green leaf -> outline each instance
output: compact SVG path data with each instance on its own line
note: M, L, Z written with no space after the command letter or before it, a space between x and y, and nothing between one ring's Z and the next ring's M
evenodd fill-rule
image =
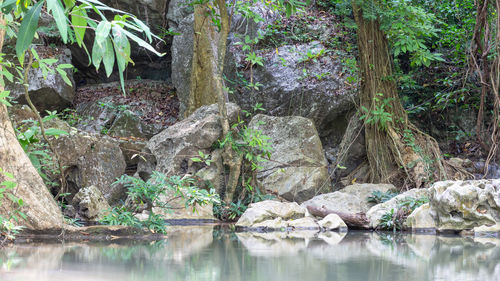
M67 19L65 14L64 9L60 1L58 0L47 0L47 9L50 13L52 10L52 14L55 20L61 36L64 43L67 43L68 35L68 25L66 21Z
M95 67L97 71L98 71L105 52L104 46L100 46L97 42L97 40L95 40L94 43L92 50L92 63Z
M112 30L113 32L113 45L115 50L116 56L116 60L118 68L121 87L124 94L125 94L124 81L123 73L125 69L128 62L133 62L130 58L130 43L128 39L122 31L124 30L119 26L115 25Z
M67 10L68 10L74 7L76 2L76 0L63 0L63 1L65 5Z
M69 135L69 133L63 130L54 128L49 128L45 130L45 134L48 136L56 136L65 135Z
M110 77L113 71L115 60L115 54L113 49L113 45L109 37L108 37L106 41L105 53L104 54L103 61L107 77Z
M78 45L81 47L84 37L86 30L87 24L87 20L88 16L84 6L82 5L81 5L74 8L73 7L71 19L73 27L75 33L75 37Z
M102 48L106 47L104 45L106 42L106 37L107 39L111 30L111 23L108 21L101 21L98 25L96 29L96 35L95 42Z
M68 77L67 73L62 69L58 68L56 68L56 70L59 74L63 80L67 85L72 86L72 82L71 81Z
M17 0L5 0L0 6L0 10L1 8L2 13L6 14L10 13L10 12L15 6Z
M61 64L57 66L57 68L64 69L71 69L75 67L71 64Z
M146 25L140 20L134 17L132 17L132 18L136 24L140 27L147 37L149 42L153 41L152 40L151 32L149 27Z
M1 92L0 93L0 99L4 99L8 97L10 93L10 91L3 91Z
M31 44L38 26L38 23L44 1L42 0L35 4L27 13L23 20L22 20L20 28L18 33L18 37L16 43L16 54L20 63L24 65L24 54Z
M165 54L160 53L157 51L149 44L145 41L140 38L139 37L124 29L122 29L122 32L124 32L126 36L133 40L135 42L140 46L156 54L156 55L161 57L165 55Z

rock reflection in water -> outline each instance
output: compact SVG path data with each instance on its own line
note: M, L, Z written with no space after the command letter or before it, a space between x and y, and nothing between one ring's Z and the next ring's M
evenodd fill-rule
M171 227L168 240L162 242L142 243L112 243L102 244L88 243L17 245L0 250L0 281L20 281L69 280L73 281L94 280L124 281L129 280L153 281L160 280L271 280L275 281L286 280L382 280L386 281L397 280L413 281L422 280L487 280L500 281L500 240L488 238L465 238L424 235L400 235L359 232L344 233L328 232L318 234L314 232L232 233L209 227Z

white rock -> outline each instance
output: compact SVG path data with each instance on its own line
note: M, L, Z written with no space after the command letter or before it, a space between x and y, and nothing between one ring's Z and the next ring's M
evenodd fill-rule
M329 214L320 221L318 223L321 227L322 228L328 230L335 230L347 228L347 226L343 220L336 214Z

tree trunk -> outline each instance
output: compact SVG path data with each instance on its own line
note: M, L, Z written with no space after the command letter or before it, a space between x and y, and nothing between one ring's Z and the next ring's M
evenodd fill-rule
M227 46L227 40L230 30L230 17L224 0L216 0L215 3L220 16L220 30L216 31L214 26L208 13L208 7L204 4L195 5L194 33L195 33L192 70L191 77L191 87L187 114L191 114L200 106L217 102L223 134L223 139L227 137L230 132L230 126L227 114L227 108L226 103L228 99L224 90L223 74L225 57ZM242 157L232 151L231 143L227 143L223 155L224 164L229 167L229 175L225 193L225 203L232 202L241 170Z
M440 151L436 141L428 135L420 131L408 121L408 117L400 102L392 70L392 61L389 51L387 37L381 29L378 21L364 18L362 8L353 0L352 2L354 17L358 27L357 33L358 37L359 60L361 75L360 105L363 110L365 125L367 158L370 166L370 181L378 183L385 182L390 182L406 188L420 187L433 181L446 178L445 164L441 157ZM383 117L379 112L384 112Z
M186 117L193 113L196 109L202 106L217 103L217 96L218 86L216 82L216 78L218 74L216 62L218 58L218 47L219 37L224 36L216 31L209 14L207 4L199 4L194 6L194 29L193 52L191 79L191 85L187 107L185 114Z
M0 104L0 168L4 171L13 174L17 185L13 193L25 202L20 212L26 213L27 219L18 223L30 229L39 230L43 230L55 228L61 228L63 220L61 212L52 196L44 184L42 179L19 144L15 133L8 115L6 105ZM9 217L9 213L17 207L10 200L3 198L0 207L0 216ZM5 31L4 27L0 31L0 53L3 46ZM3 16L0 12L0 26L5 26L5 21ZM0 91L4 91L3 82L0 85ZM0 181L5 180L3 174L0 174Z

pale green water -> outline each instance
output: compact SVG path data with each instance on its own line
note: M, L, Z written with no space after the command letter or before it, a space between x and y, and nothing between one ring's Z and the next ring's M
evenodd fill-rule
M334 233L318 234L302 232L295 234L276 233L272 234L226 233L207 227L178 227L171 230L170 238L164 242L146 243L133 241L116 243L79 243L16 245L0 250L0 281L26 281L63 280L68 281L97 280L123 281L132 280L150 281L163 280L225 280L229 281L252 280L292 281L297 280L343 280L356 281L369 280L382 281L402 280L406 281L431 280L459 281L463 280L500 281L500 239L444 237L424 235L403 235L397 236L372 233L354 233L342 234Z

